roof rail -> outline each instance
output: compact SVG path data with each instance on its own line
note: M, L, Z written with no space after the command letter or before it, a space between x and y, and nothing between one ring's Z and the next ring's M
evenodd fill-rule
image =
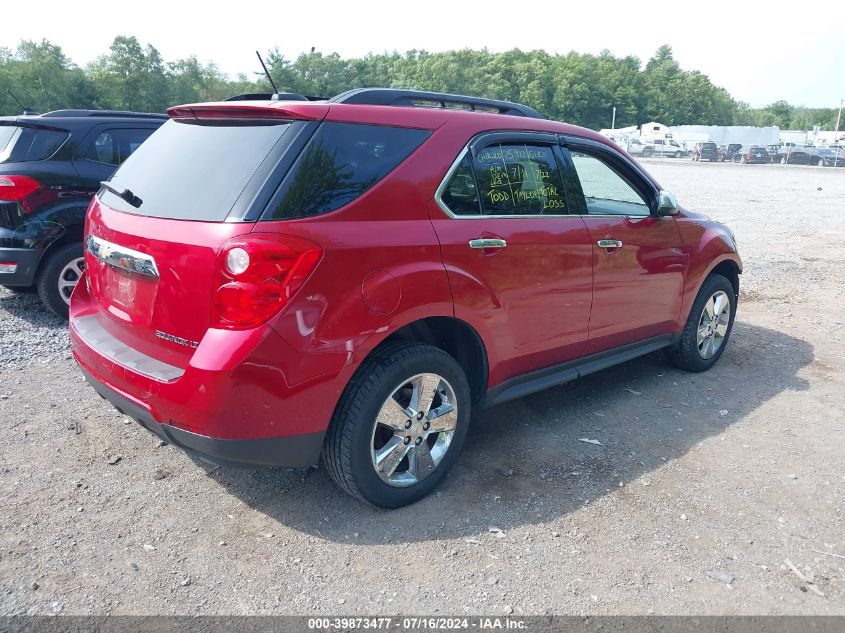
M114 117L137 118L154 118L167 119L167 115L163 113L149 113L125 111L101 110L67 109L48 112L39 116L44 117L64 117L68 118L83 117Z
M451 94L412 90L381 88L362 88L346 91L327 100L331 103L362 104L379 105L429 107L464 109L536 118L545 118L539 112L525 105L506 101Z

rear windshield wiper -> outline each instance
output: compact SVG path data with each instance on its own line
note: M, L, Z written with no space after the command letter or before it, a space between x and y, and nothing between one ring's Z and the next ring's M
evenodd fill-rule
M140 207L143 203L142 199L137 196L129 189L124 189L122 192L110 185L109 181L101 181L100 183L102 188L117 196L136 208Z

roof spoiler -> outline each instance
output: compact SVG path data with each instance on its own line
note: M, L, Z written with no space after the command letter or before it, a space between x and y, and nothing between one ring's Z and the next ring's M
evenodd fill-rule
M323 101L328 99L326 97L310 96L287 92L285 93L248 93L232 96L224 100L226 101Z
M319 121L325 118L329 108L327 105L311 104L303 107L298 103L281 103L258 107L247 105L229 105L226 101L217 103L203 103L175 106L168 109L167 113L171 119L216 120L242 120L249 119L253 120L268 119L305 120Z

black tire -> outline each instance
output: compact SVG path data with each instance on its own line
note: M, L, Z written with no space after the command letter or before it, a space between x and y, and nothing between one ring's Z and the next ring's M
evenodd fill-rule
M60 246L50 252L40 266L36 282L37 291L43 304L56 315L64 319L68 319L68 305L62 297L59 288L59 277L66 266L76 259L83 257L82 244L75 243Z
M823 159L819 159L818 163L816 164L820 167L824 167L825 165L825 163Z
M706 278L697 295L690 312L680 340L671 348L667 350L667 355L674 365L682 369L693 372L699 372L706 371L716 363L728 345L735 317L737 305L737 299L733 287L728 279L721 275L713 273ZM697 342L697 333L700 320L705 304L713 295L722 290L730 300L730 315L725 335L722 344L711 358L703 358L699 350Z
M453 357L438 348L415 342L397 342L375 351L361 365L347 386L337 406L325 438L321 459L324 466L338 486L357 499L373 505L388 508L396 508L416 502L430 493L449 471L460 454L469 429L471 399L470 390L465 374ZM405 487L395 487L383 481L375 469L371 452L374 424L381 407L401 382L421 373L435 373L447 380L454 391L458 412L455 431L447 451L432 473L415 484Z
M681 158L682 155L680 151L676 151L674 154L674 157L677 158Z

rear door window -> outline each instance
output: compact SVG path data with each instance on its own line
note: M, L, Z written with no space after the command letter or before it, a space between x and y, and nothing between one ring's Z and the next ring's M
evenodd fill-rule
M105 204L124 212L155 217L188 220L221 221L225 219L256 172L290 127L287 121L253 119L240 121L223 120L215 121L169 120L138 147L115 173L110 184L118 190L128 189L143 202L135 208L119 197L103 189L100 194Z
M152 133L155 129L140 129L118 128L105 130L99 133L97 137L84 154L84 158L97 162L117 166L123 163Z
M486 147L478 152L475 158L474 165L483 213L487 215L558 215L567 213L566 203L561 175L552 146L524 144L495 144Z
M287 174L262 219L269 220L287 219L312 216L330 212L354 200L375 185L400 164L426 140L432 132L424 130L374 125L329 122L321 125Z

